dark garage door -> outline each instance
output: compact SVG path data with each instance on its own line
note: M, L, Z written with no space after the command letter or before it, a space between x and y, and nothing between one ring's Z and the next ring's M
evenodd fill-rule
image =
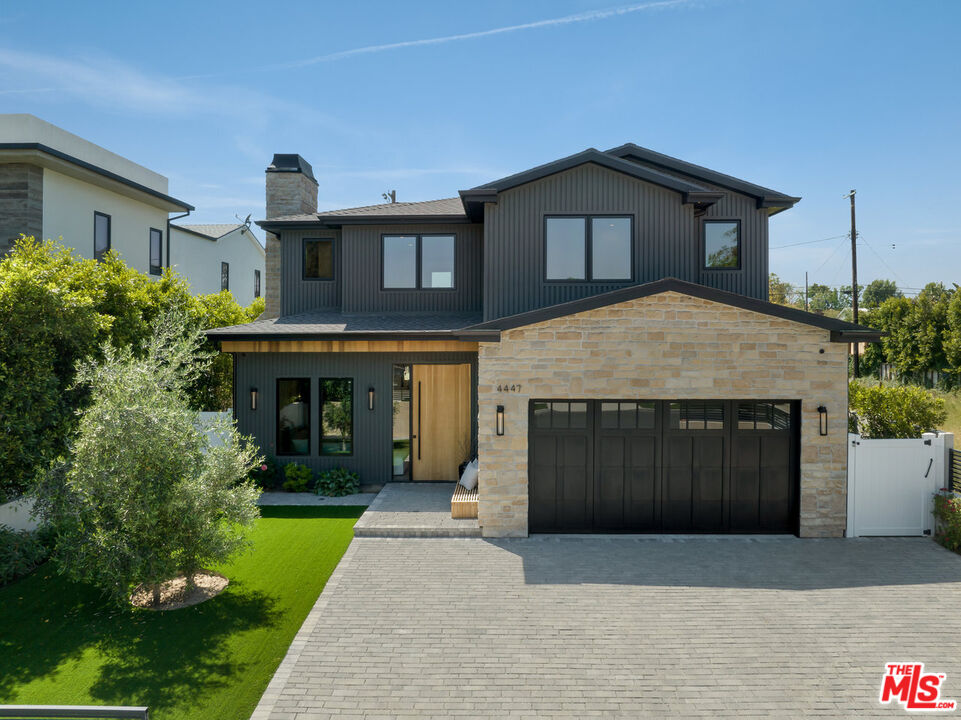
M788 401L534 401L530 401L529 522L530 532L654 532L677 533L720 532L797 532L798 442L797 403Z

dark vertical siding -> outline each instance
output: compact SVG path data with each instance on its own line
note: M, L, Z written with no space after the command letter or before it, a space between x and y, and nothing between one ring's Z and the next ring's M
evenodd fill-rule
M311 379L311 456L278 457L279 462L297 462L309 465L315 471L337 467L345 467L358 473L363 485L376 485L390 480L392 476L392 365L423 363L471 363L472 446L476 449L477 421L477 353L369 353L240 353L236 355L235 393L235 412L240 433L253 436L264 454L275 456L276 412L276 379L302 377ZM318 452L320 435L318 381L322 377L348 377L353 379L354 399L354 454L347 457L320 456ZM257 411L250 411L249 392L252 387L258 388L260 401ZM367 410L367 393L369 386L375 388L375 410Z
M678 193L590 163L501 193L496 204L486 205L484 232L484 318L492 319L672 276L754 297L767 299L767 215L755 208L754 200L731 193L708 213L708 217L736 217L742 219L742 267L739 271L701 272L701 226L692 206L683 204ZM634 214L634 281L615 283L544 283L543 219L546 214Z
M452 225L420 224L416 225L368 225L344 226L342 231L344 255L344 277L343 308L344 312L381 312L480 311L482 306L482 229L480 225L456 224ZM382 290L382 246L381 237L385 234L455 234L455 288L451 290Z
M282 259L281 314L286 315L315 310L340 310L344 270L343 249L340 230L327 230L311 229L284 231L281 235ZM303 280L303 238L334 239L334 279L330 281L310 280Z

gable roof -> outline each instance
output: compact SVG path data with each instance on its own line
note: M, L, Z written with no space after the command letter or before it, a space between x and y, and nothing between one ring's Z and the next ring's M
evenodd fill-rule
M498 193L589 163L595 164L617 172L679 192L684 203L693 203L704 206L713 204L724 195L698 184L640 165L593 148L589 148L581 152L466 190L458 192L468 215L472 220L480 220L483 215L483 203L495 202Z
M607 150L606 154L625 159L635 158L640 161L670 171L680 173L688 177L732 190L756 198L758 208L773 208L772 214L788 209L798 202L802 198L792 196L761 186L639 146L633 143L626 144Z
M875 341L880 339L882 332L874 329L753 298L672 278L660 280L617 290L485 322L465 329L471 331L508 330L636 299L667 292L675 292L831 331L831 342L846 342Z
M211 239L215 240L243 226L244 225L238 223L216 224L173 224L172 222L171 226Z

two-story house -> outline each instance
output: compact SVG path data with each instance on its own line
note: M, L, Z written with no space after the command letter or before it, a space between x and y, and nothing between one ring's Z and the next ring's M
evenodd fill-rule
M874 330L768 302L768 218L793 206L799 199L630 144L603 152L593 149L458 193L460 197L317 212L313 170L299 155L277 155L267 171L267 265L265 317L251 324L209 331L235 359L235 412L240 431L254 435L265 453L320 469L343 466L359 472L364 484L455 480L462 460L479 457L478 518L484 536L523 536L530 532L791 532L806 536L840 536L846 527L847 343L876 339Z
M195 207L168 194L168 178L30 114L0 114L0 254L9 250L22 233L42 239L59 239L82 257L98 259L112 249L128 266L158 277L170 266L187 279L195 295L230 289L241 304L248 304L258 292L265 265L264 249L248 228L234 222L229 226L174 226L170 221L188 216Z

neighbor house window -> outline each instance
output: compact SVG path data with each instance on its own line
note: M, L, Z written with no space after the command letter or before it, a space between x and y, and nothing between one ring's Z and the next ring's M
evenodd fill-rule
M229 263L225 262L221 262L221 291L229 290Z
M162 233L159 229L151 228L149 232L149 266L150 274L158 275L162 274L163 260Z
M321 430L320 455L353 455L353 381L349 378L321 378L319 381Z
M704 221L704 268L737 269L740 265L740 248L739 221Z
M261 294L261 271L258 269L254 269L254 297L259 298Z
M308 239L303 240L303 278L309 280L332 280L334 276L333 239Z
M574 217L545 217L545 279L551 281L623 281L632 279L632 230L633 218L626 216L578 216Z
M385 235L382 239L382 280L384 289L454 289L455 251L455 235Z
M111 247L111 216L100 212L94 212L94 258L100 262Z
M308 455L310 451L310 380L306 378L277 379L277 455Z

